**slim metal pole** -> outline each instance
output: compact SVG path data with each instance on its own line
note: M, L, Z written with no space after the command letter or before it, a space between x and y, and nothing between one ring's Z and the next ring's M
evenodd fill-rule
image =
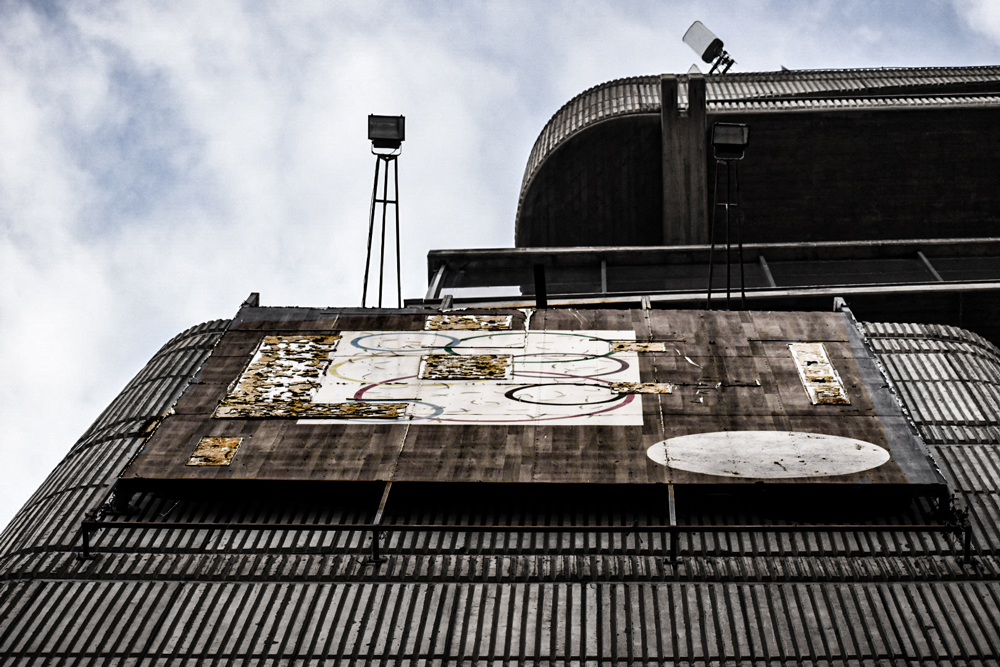
M677 532L676 503L673 483L668 485L668 509L670 530L667 532L670 538L669 551L670 564L675 564L679 562L678 553L678 546L679 536Z
M706 310L711 310L711 303L712 287L714 272L714 238L718 206L719 161L716 161L715 168L715 175L713 193L713 208L710 235L709 275L707 291Z
M386 240L385 234L387 210L387 202L388 198L387 191L388 181L389 159L383 156L379 156L386 160L386 168L384 172L383 192L382 207L383 205L381 232L380 256L379 279L378 307L382 309L382 300L384 288L384 259Z
M963 542L963 563L967 564L971 562L971 554L972 530L971 525L967 513L962 522Z
M371 562L377 565L385 560L380 551L379 536L379 529L391 490L392 481L386 483L373 523L371 557Z
M365 270L363 288L362 308L366 307L367 286L368 286L372 244L373 240L374 217L377 192L377 184L378 180L380 163L381 161L380 156L376 155L376 164L370 212L370 220Z
M81 529L82 535L82 550L81 559L90 559L90 542L89 540L90 532L86 526L87 525L83 525Z
M396 229L396 258L397 280L397 307L402 308L401 293L401 280L400 245L401 241L400 236L399 211L398 174L398 163L394 158L393 162L395 183L394 196L395 215Z
M727 160L726 165L726 203L725 205L726 213L726 306L727 310L731 310L731 259L730 254L731 250L730 229L730 204L731 200L730 175L730 164Z
M534 264L534 271L535 293L536 308L541 309L547 308L547 288L546 283L545 268L543 264Z
M746 311L745 292L745 282L743 252L741 233L741 210L739 184L739 177L738 162L734 165L735 199L737 229L738 249L738 253L740 268L741 290L741 309Z

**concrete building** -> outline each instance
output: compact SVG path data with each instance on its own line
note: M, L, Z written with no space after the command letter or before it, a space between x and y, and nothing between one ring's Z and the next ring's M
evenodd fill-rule
M1000 664L1000 335L993 305L1000 283L1000 198L988 169L1000 111L1000 68L949 68L645 77L614 82L585 91L554 115L529 156L518 212L515 249L433 251L428 256L428 292L400 309L266 307L252 294L233 318L196 326L168 342L88 430L0 537L0 652L5 664L588 664L791 665ZM721 230L711 132L717 121L750 127L750 148L739 166L744 295L737 286L737 243L726 266Z

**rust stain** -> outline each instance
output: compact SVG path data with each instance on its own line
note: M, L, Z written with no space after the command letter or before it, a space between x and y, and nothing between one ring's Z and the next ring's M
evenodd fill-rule
M290 418L294 419L307 418L342 419L378 419L397 420L405 417L408 404L402 403L364 402L332 403L328 404L299 401L291 401L280 403L268 403L256 405L221 405L215 413L215 417L268 418Z
M186 464L188 466L228 466L231 462L243 439L242 437L202 437Z
M616 393L621 394L672 394L675 387L675 385L668 383L645 383L617 382L611 384L611 390Z
M425 330L508 330L512 328L512 315L433 315L427 317L425 323Z
M813 405L849 405L850 401L839 375L830 360L824 343L789 343L788 347L795 362L801 381Z
M612 343L612 352L667 352L666 343L660 342L616 341Z
M421 358L419 377L423 379L444 380L468 380L505 379L510 377L512 366L512 357L508 355L426 355Z

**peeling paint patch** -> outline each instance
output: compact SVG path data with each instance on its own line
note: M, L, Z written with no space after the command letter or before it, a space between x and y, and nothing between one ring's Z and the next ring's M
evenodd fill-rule
M229 466L243 439L242 437L202 437L186 464L188 466Z
M330 355L334 352L340 339L339 335L317 336L266 336L246 369L215 412L215 417L280 417L297 416L312 409L311 396L321 385L321 378L331 363Z
M336 348L340 335L322 336L266 336L248 367L239 380L236 386L227 397L227 401L246 403L283 402L298 400L307 400L312 391L319 386L319 379L331 363L329 356Z
M614 341L612 345L613 352L667 352L666 343L659 342Z
M434 330L510 330L512 326L512 315L433 315L426 318L424 329L429 331Z
M612 391L618 394L672 394L675 387L675 385L668 383L645 383L623 382L616 382L611 385Z
M795 363L802 383L813 405L849 405L850 401L839 375L830 360L824 343L789 343L788 347Z
M222 405L215 413L215 417L270 418L278 417L295 419L304 418L345 419L379 419L396 420L405 417L408 404L404 403L369 402L363 401L340 403L310 403L299 401L284 403L275 403L255 405L242 405L235 407Z
M512 357L508 355L428 355L421 358L419 378L423 379L446 380L474 380L507 379L511 377L512 365Z

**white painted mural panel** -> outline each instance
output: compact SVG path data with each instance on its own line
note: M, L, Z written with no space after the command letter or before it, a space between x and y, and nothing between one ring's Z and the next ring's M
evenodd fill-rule
M619 393L613 389L614 383L639 383L638 353L615 344L636 339L633 331L450 331L340 331L341 343L330 356L330 364L311 400L315 404L342 404L354 401L408 403L407 420L421 424L528 423L642 425L642 399L640 395ZM372 419L308 420L312 423L366 422Z

